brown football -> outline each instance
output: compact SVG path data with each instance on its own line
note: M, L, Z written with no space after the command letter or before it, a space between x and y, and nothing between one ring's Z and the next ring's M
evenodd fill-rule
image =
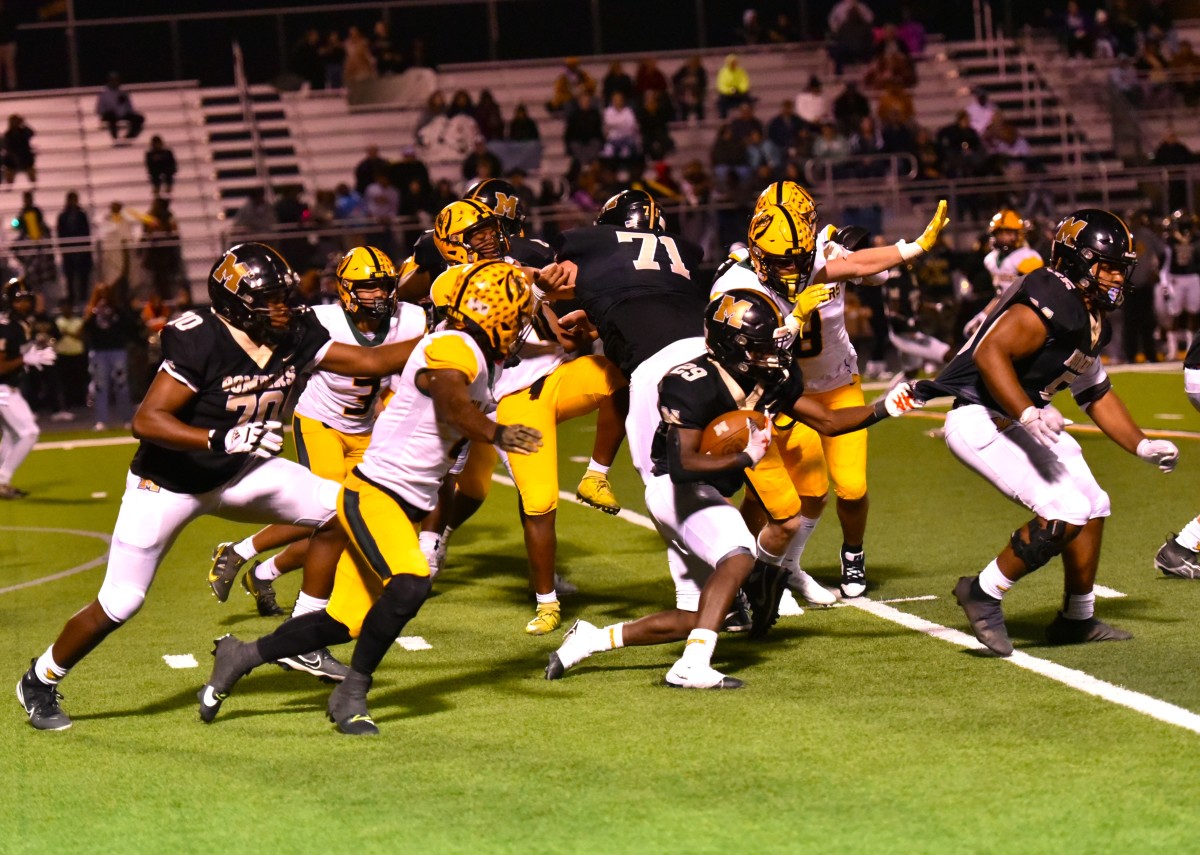
M760 429L766 429L767 417L761 412L746 410L734 410L717 417L703 431L700 443L700 451L705 454L718 455L737 453L745 448L749 438L749 419L753 419Z

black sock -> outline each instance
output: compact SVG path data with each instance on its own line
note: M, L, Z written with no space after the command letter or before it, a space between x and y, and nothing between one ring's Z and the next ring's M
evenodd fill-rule
M365 675L373 674L384 656L405 626L417 613L432 589L430 577L401 574L391 578L385 586L381 597L372 607L364 619L360 635L351 660L351 668Z
M843 543L842 548L843 553L848 553L857 555L864 552L864 548L862 544L854 545Z
M259 653L265 662L272 662L281 658L309 653L331 645L344 643L351 640L349 629L323 610L288 619L272 633L261 638L256 643Z

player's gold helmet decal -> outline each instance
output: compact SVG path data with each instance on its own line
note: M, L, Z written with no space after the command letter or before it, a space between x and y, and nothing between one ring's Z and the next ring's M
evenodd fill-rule
M391 315L395 309L398 274L391 259L380 249L370 246L358 246L347 252L340 261L336 270L336 282L337 292L344 309L351 313L361 310L374 317L385 317ZM365 300L356 292L360 290L380 290L383 296Z
M438 311L452 323L467 330L481 332L493 352L489 355L494 359L503 359L511 352L532 315L532 290L523 272L517 267L506 262L491 260L449 268L436 279L431 289L431 298Z
M785 180L771 183L761 192L754 209L753 216L757 215L770 205L778 205L787 208L807 221L815 229L817 225L817 206L814 198L805 188L795 182Z
M450 203L437 215L433 232L434 244L448 264L466 264L481 260L500 259L509 251L508 241L504 234L498 217L484 204L476 200L463 199Z
M790 302L795 302L799 293L807 284L813 270L816 240L813 226L787 207L770 204L752 218L748 234L749 257L760 282Z

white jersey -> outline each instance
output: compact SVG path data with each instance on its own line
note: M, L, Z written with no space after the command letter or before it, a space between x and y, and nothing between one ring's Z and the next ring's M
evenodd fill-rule
M845 302L844 286L835 282L834 297L817 311L820 318L812 318L796 353L803 377L806 392L823 392L849 385L858 373L857 355L846 329L844 316ZM710 289L710 299L735 288L754 290L769 296L785 317L794 311L795 305L760 283L745 249L739 249L730 254L731 263L716 279ZM829 239L834 230L832 226L827 226L818 232L813 271L808 284L812 282L828 260L845 253L844 248Z
M551 331L543 323L528 324L523 334L522 343L516 354L520 361L506 368L494 387L496 404L504 397L526 389L540 379L549 375L567 360L567 354ZM543 306L539 306L537 312L550 311Z
M1028 246L1024 245L1002 254L999 249L993 249L984 257L984 264L992 278L993 285L997 293L1001 293L1018 278L1034 269L1044 266L1044 261L1037 251Z
M443 330L426 335L417 345L405 366L392 399L377 420L370 443L357 470L368 480L396 493L416 508L430 512L436 505L439 487L466 442L461 434L449 424L438 421L432 398L417 388L416 379L419 371L446 368L462 371L469 379L468 394L473 405L485 412L492 400L492 387L500 368L490 363L472 337L458 330Z
M325 371L315 371L309 378L294 410L297 414L320 422L344 434L359 435L370 433L375 420L375 404L381 385L386 387L389 380L354 378ZM332 341L351 345L372 346L409 340L421 336L425 331L425 312L414 304L399 303L386 331L369 338L358 329L340 304L319 305L310 310L329 333Z

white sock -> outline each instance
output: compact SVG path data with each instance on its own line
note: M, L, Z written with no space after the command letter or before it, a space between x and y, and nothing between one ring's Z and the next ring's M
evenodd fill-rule
M999 568L997 563L995 559L978 575L979 583L984 593L996 599L1001 599L1004 595L1015 583L1006 577Z
M39 657L34 667L35 674L40 681L48 685L55 685L65 677L69 670L58 665L53 659L51 646Z
M691 631L688 637L682 657L686 661L692 664L697 664L710 667L712 657L717 641L717 632L698 628Z
M800 525L798 530L793 536L784 554L783 564L790 569L800 569L800 559L808 541L819 522L819 518L811 518L801 515L800 520Z
M455 531L455 527L447 525L443 529L440 536L441 540L441 547L444 549L453 532Z
M429 553L436 549L439 543L439 537L438 533L430 531L423 531L418 534L419 546L423 553Z
M305 614L317 612L324 610L329 603L329 599L319 599L311 596L301 591L298 596L290 617L297 617Z
M623 635L624 622L603 627L602 632L602 637L591 652L602 652L607 650L620 648L624 646Z
M265 561L257 565L254 570L254 574L255 578L263 581L272 581L282 575L276 564L278 554L272 556Z
M1095 592L1090 592L1083 595L1068 594L1064 596L1063 617L1072 620L1086 620L1094 616Z
M595 472L601 475L606 475L610 468L610 466L602 465L596 462L594 458L590 458L587 469L591 472Z
M554 590L546 594L537 593L535 595L538 606L549 604L553 604L558 605L558 599L556 591Z
M1176 538L1176 542L1180 545L1193 551L1200 551L1200 518L1194 518L1186 525Z
M777 567L781 566L784 556L771 553L764 548L761 542L761 532L759 536L756 540L756 558L761 561L769 565Z
M234 546L234 551L238 556L247 561L252 559L258 554L258 550L253 546L253 537L251 536L241 541Z

